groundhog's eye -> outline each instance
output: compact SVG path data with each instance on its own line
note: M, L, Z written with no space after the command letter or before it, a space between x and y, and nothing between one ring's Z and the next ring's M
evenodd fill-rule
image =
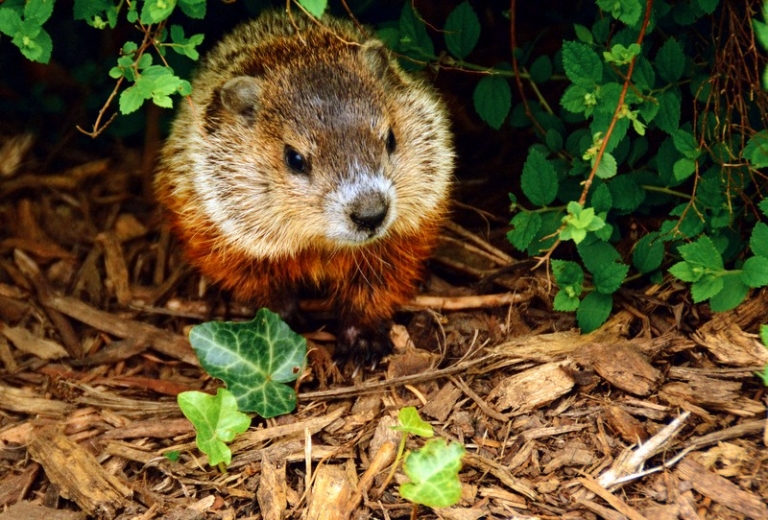
M394 132L390 129L387 136L386 143L386 148L388 153L390 154L394 152L396 147L396 141L395 137Z
M296 173L305 174L309 174L309 164L303 155L291 147L286 144L284 152L284 159L287 166Z

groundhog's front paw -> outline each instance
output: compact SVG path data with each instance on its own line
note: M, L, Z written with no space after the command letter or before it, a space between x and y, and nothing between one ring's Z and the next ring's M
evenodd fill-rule
M336 358L349 359L359 365L368 366L375 366L385 356L391 353L393 349L392 341L389 336L390 322L382 322L371 328L364 328L357 325L341 325L337 339Z

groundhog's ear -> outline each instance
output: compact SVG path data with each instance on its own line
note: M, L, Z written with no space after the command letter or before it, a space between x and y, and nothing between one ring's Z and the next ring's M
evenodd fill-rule
M238 76L226 82L220 92L220 98L223 105L228 111L248 118L252 117L258 108L261 86L259 82L256 78L249 76Z
M369 40L362 45L360 49L360 55L364 63L374 74L378 78L384 80L389 80L396 76L395 67L391 59L390 52L380 40Z

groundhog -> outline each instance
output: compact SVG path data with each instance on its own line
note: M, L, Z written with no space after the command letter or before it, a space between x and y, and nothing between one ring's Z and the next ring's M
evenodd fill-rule
M446 209L454 158L446 108L432 87L401 70L381 41L363 35L351 22L327 17L319 21L272 12L242 25L220 41L202 61L194 79L191 99L183 101L161 156L154 187L189 260L209 278L234 292L235 298L268 308L290 319L298 308L298 295L307 291L325 295L339 313L336 353L373 363L391 350L389 331L394 310L413 296L423 278L424 264L435 244Z

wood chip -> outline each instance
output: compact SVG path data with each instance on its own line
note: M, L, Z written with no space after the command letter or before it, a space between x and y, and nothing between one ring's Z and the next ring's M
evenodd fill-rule
M619 406L613 405L606 407L604 416L610 428L619 434L623 440L629 443L639 443L645 441L649 435L642 423Z
M431 396L426 405L422 407L421 411L426 415L434 418L443 423L452 411L454 406L462 394L461 390L450 382L446 382L433 397Z
M28 330L20 327L10 327L0 322L0 333L4 335L17 349L25 353L34 355L42 359L50 360L63 358L68 356L66 349L57 342L39 337Z
M682 479L690 482L695 490L710 499L750 518L759 519L768 519L768 506L758 497L741 489L730 481L709 471L703 466L688 456L679 463L676 469Z
M131 301L132 297L127 266L121 244L119 239L114 233L108 232L98 234L96 241L102 249L105 261L105 268L107 276L106 281L106 286L115 297L120 305L125 306Z
M82 512L76 512L46 507L28 502L21 502L11 506L0 515L0 520L86 520L86 514Z
M574 385L574 381L567 372L563 370L560 363L549 363L525 371L505 379L488 394L488 401L495 401L496 408L500 411L512 410L508 413L513 416L528 413L538 408L546 405L570 391Z
M0 408L14 412L28 414L33 416L37 415L53 417L63 417L73 409L71 405L54 399L42 397L30 389L24 388L15 388L4 385L0 385Z
M355 484L345 468L341 465L324 464L320 466L316 474L314 485L308 501L307 520L343 520L350 517L345 511L354 493Z
M592 367L602 377L614 386L635 395L646 396L659 386L663 379L662 374L649 363L645 357L640 354L636 348L625 343L592 343L581 347L573 353L573 357L581 366Z
M263 520L282 520L285 516L287 505L286 490L287 486L286 482L285 461L279 462L276 464L271 461L269 457L263 457L261 465L261 473L259 481L259 486L256 493L256 497ZM314 488L317 489L317 480Z
M102 518L115 518L117 511L126 506L126 498L132 495L131 488L105 471L93 455L58 431L55 426L48 426L37 430L35 435L27 447L31 457L41 465L50 481L57 486L61 496L72 500L87 513Z
M758 340L754 335L747 335L737 324L730 324L726 327L715 330L711 327L703 327L692 335L692 339L711 353L719 363L735 366L763 366L768 364L768 350Z

